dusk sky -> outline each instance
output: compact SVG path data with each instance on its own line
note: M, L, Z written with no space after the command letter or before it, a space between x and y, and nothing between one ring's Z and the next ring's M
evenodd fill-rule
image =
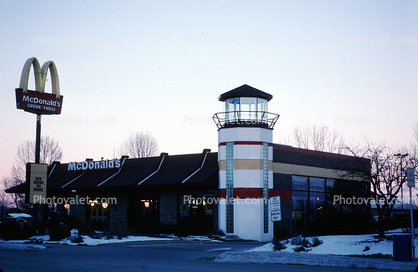
M42 135L56 138L63 150L63 162L113 157L114 150L119 157L118 148L133 131L148 131L158 140L160 151L171 154L200 153L205 147L217 152L217 129L212 120L213 113L223 111L223 104L217 100L220 94L245 84L274 95L269 104L269 112L281 114L273 132L274 143L280 143L292 135L293 126L324 125L341 133L349 144L356 144L366 137L376 143L384 142L395 149L413 142L413 127L418 121L418 3L414 1L153 1L14 1L0 0L0 83L0 140L0 178L9 176L18 145L24 141L35 139L36 115L16 109L15 90L19 85L22 68L27 58L36 57L41 65L48 60L54 61L58 70L61 92L64 97L62 115L43 116ZM34 89L33 70L29 82L29 88ZM45 92L51 92L49 80Z

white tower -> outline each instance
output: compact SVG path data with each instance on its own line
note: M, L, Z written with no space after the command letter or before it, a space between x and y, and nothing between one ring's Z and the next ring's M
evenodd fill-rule
M229 235L236 235L241 238L262 241L270 241L273 237L273 225L270 214L269 195L269 189L273 188L272 155L272 134L273 128L279 116L268 112L268 102L273 96L247 85L243 85L219 96L219 100L225 103L225 111L221 113L216 113L213 118L218 128L218 152L219 174L219 187L221 200L219 203L218 222L220 230Z

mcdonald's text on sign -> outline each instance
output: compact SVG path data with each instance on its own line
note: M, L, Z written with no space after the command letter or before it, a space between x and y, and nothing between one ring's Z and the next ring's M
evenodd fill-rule
M19 88L15 89L16 95L16 101L17 109L22 109L25 111L40 115L45 114L61 114L61 110L63 101L63 96L60 94L58 72L54 62L48 61L41 67L38 61L34 56L25 62L22 72ZM33 67L35 82L35 91L28 90L28 81L31 68ZM48 71L50 72L52 88L52 94L45 93L45 83L46 85Z
M16 91L16 97L17 109L22 109L28 112L39 114L61 114L62 103L63 101L63 95L58 100L55 94L51 94L47 93L40 94L39 92L29 90L25 93L23 93L23 89L18 88Z

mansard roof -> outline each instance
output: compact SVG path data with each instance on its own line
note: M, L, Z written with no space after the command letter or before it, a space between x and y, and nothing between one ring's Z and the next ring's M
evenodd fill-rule
M207 148L201 153L193 154L171 155L164 153L157 157L139 158L134 158L130 159L124 156L119 160L121 167L105 167L101 169L98 167L91 167L91 169L82 170L80 166L77 170L76 164L81 165L82 162L66 163L55 162L49 166L48 177L48 194L58 194L75 192L90 192L109 191L159 189L157 190L176 189L205 189L214 190L218 188L218 170L217 153L212 153ZM27 184L23 184L7 189L7 193L20 192L24 192ZM102 161L94 162L86 159L87 162L98 163L98 166Z

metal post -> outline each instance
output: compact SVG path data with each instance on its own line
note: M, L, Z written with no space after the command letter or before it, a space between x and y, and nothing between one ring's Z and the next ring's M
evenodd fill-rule
M40 163L40 151L41 133L41 116L43 115L37 114L37 118L36 133L36 137L35 154L35 163Z
M35 163L40 163L40 154L41 134L41 114L37 114L36 132L35 151ZM39 221L43 221L43 217L42 215L40 219L39 217L40 213L43 209L43 208L44 207L39 204L34 204L33 208L34 212L33 213L33 217L36 230L39 232L39 228L40 226L38 222Z
M402 162L403 158L407 157L410 154L404 154L398 153L393 155L397 157L398 158L400 158L400 169L401 167L400 172L401 170L400 175L400 181L402 186L401 187L401 208L403 214L403 201L404 203L403 194L403 190L402 177L403 179L402 172L402 167L403 169Z
M400 157L400 162L401 170L400 168L401 173L400 178L402 186L401 187L401 209L402 215L404 211L403 208L404 199L403 196L403 191L402 176L402 160L404 156L402 154Z
M415 253L414 236L414 229L413 216L412 199L412 187L409 187L410 201L410 210L411 226L411 230L412 238L411 242L412 250L412 259L415 259Z

